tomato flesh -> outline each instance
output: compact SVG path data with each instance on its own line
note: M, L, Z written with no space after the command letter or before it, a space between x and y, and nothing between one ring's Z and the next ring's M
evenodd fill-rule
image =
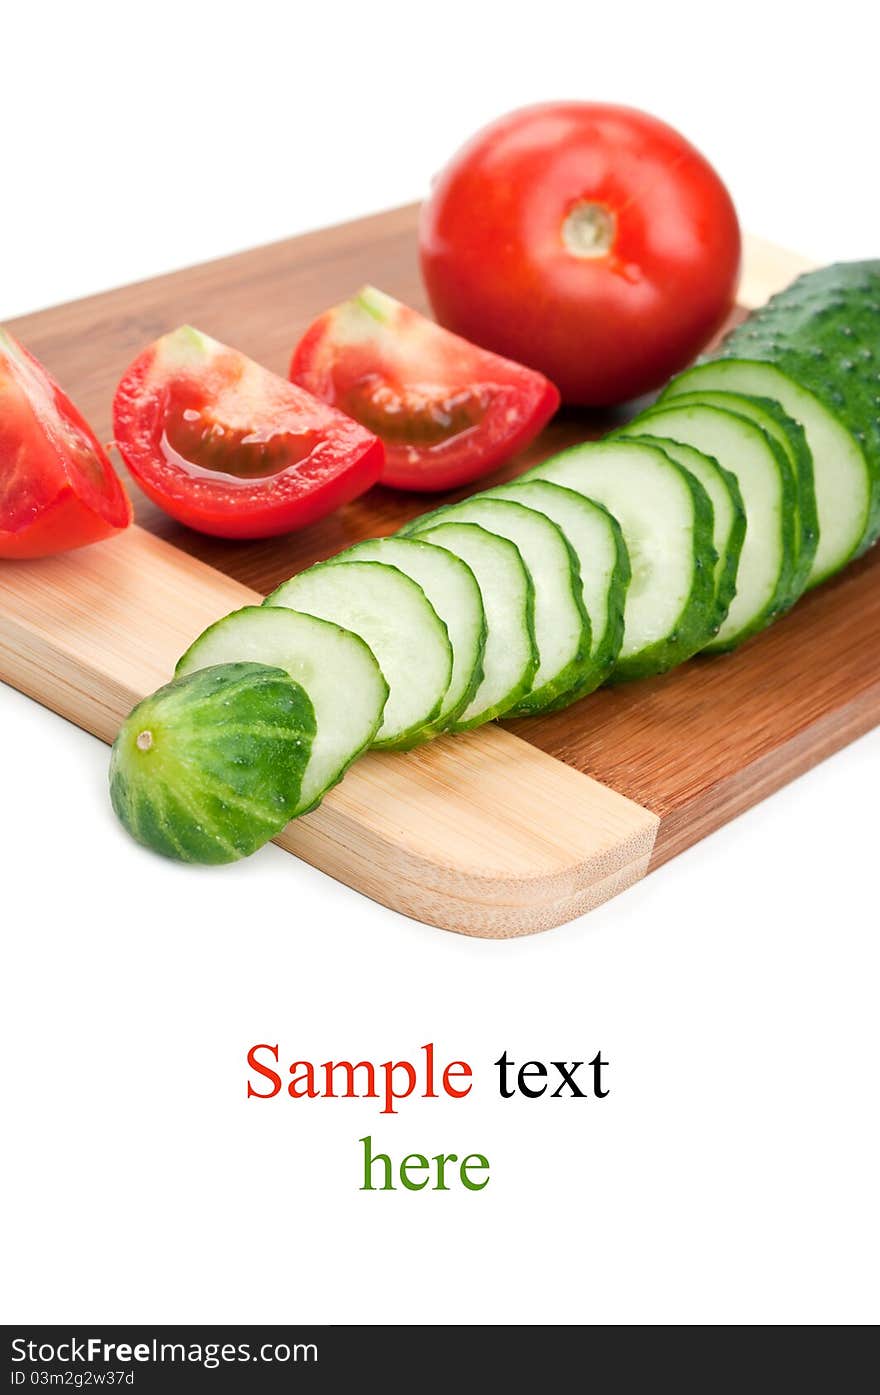
M94 543L121 530L131 521L131 505L106 453L81 415L41 364L6 332L0 329L0 558L34 558Z
M318 431L306 429L299 432L275 430L270 424L264 423L249 427L239 427L219 420L210 404L189 391L180 401L171 400L160 440L160 449L164 458L173 467L195 475L222 476L228 485L258 479L267 479L306 460L320 442Z
M372 287L365 287L354 297L327 312L311 325L293 353L290 379L355 418L382 439L386 450L382 482L393 487L430 492L453 488L484 475L529 443L557 409L559 398L555 387L543 376L454 336L417 312Z
M173 517L199 531L234 538L275 536L307 525L364 492L379 478L382 462L382 443L357 423L246 357L186 325L158 340L136 359L120 382L114 403L115 440L134 478L149 497Z
M464 432L473 430L485 418L489 403L489 392L478 387L465 387L457 392L411 387L399 387L376 373L370 373L352 385L341 397L340 406L349 414L380 436L387 445L403 445L434 446L448 441Z
M735 209L723 182L702 155L675 130L643 112L599 103L564 102L516 110L476 134L443 169L421 213L420 248L423 277L436 318L454 332L544 372L557 384L566 403L609 406L652 390L688 363L720 327L733 304L740 263L740 234Z

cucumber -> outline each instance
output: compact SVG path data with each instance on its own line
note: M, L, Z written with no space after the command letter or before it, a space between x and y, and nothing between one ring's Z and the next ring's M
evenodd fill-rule
M691 445L716 458L737 477L746 511L747 525L738 567L736 594L716 638L704 647L712 651L732 648L768 624L790 603L795 575L795 536L796 494L794 480L787 458L765 432L745 417L713 406L694 405L678 408L674 400L650 409L627 427L628 433L667 437Z
M832 265L801 277L730 334L713 357L672 380L662 399L707 388L756 394L774 400L803 427L812 453L820 532L819 543L810 576L810 586L820 583L873 543L880 532L880 414L878 410L880 311L880 261Z
M284 828L299 804L302 777L307 765L317 723L306 692L283 671L260 664L244 662L214 666L169 683L138 704L125 720L113 745L110 764L110 796L116 814L135 840L157 852L180 861L213 864L229 863L254 852Z
M484 497L502 498L521 503L543 514L559 527L577 556L582 589L582 601L590 621L591 633L590 663L580 684L543 709L556 710L588 694L605 681L617 661L623 637L625 597L630 578L629 558L619 524L604 507L578 493L547 481L535 479L526 481L518 480L488 490Z
M580 685L591 668L590 653L591 645L590 622L583 605L577 559L560 529L542 514L523 505L487 495L478 495L414 520L408 530L416 534L441 522L472 522L512 542L519 551L534 584L534 633L540 661L530 690L508 714L524 715L538 711Z
M744 394L704 390L699 392L675 397L675 405L690 405L700 403L733 411L752 420L770 435L786 454L794 476L797 498L795 526L797 560L793 582L793 593L797 599L807 587L812 571L819 541L819 528L812 459L803 428L773 400Z
M746 530L746 516L741 493L736 477L712 457L693 447L675 441L637 432L632 433L645 443L658 447L694 476L706 490L713 508L713 543L717 556L714 573L716 606L713 624L716 632L726 617L736 589L736 579L740 555ZM629 439L627 429L615 434L615 439Z
M360 637L328 621L280 607L249 606L232 613L206 629L179 660L175 675L181 677L216 664L238 661L256 661L286 671L305 689L315 711L316 731L293 817L313 809L378 733L389 689L370 648Z
M473 523L438 523L418 536L423 542L443 549L462 559L472 570L480 588L487 625L486 641L482 661L483 677L471 701L449 729L458 732L468 730L502 715L515 706L530 690L539 663L533 625L534 591L531 578L515 545Z
M713 632L715 603L713 528L712 505L706 492L696 479L657 447L631 441L612 441L575 446L531 469L523 479L546 479L581 493L606 507L619 522L630 558L632 577L626 599L623 643L612 676L615 681L663 672L700 649Z
M482 679L482 659L486 636L486 621L479 587L472 571L464 561L450 553L414 539L389 537L362 542L329 560L335 564L341 561L374 561L395 566L419 584L437 613L446 625L453 656L452 676L438 716L425 734L436 734L450 727L471 701Z
M396 568L375 562L320 563L285 582L262 603L267 606L282 606L330 621L360 636L373 652L389 688L382 723L372 745L380 748L407 748L426 738L441 707L452 675L452 651L446 628L418 585Z

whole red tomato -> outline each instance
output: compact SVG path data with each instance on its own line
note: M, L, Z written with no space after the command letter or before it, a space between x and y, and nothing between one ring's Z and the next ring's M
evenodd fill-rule
M565 402L595 405L614 404L655 388L690 361L720 326L733 303L740 262L740 231L733 203L718 175L700 153L672 128L645 113L619 106L567 101L517 110L482 130L456 154L439 177L422 213L420 236L422 271L434 312L442 325L485 347L541 371L557 385Z

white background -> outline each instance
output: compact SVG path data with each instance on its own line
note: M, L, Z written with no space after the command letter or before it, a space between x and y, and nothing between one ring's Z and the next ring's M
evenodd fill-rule
M248 863L215 873L171 866L137 849L115 824L106 801L106 749L7 688L0 688L0 844L3 873L4 1252L2 1314L6 1320L261 1321L869 1322L878 1318L876 793L880 735L865 739L584 921L531 940L488 944L434 931L383 910L270 846ZM720 168L749 229L821 260L880 252L876 157L876 21L867 5L707 7L703 4L270 5L22 6L4 20L4 130L0 318L422 195L434 170L472 130L509 107L548 97L605 98L646 107L683 129ZM406 1057L430 1039L444 1057L470 1060L478 1083L464 1102L411 1102L389 1121L369 1101L246 1101L244 1055L252 1041L280 1041L283 1058ZM493 1176L484 1193L361 1195L357 1138L367 1132L388 1152L483 1151ZM500 1101L490 1064L505 1047L516 1059L608 1056L611 1094L605 1101Z

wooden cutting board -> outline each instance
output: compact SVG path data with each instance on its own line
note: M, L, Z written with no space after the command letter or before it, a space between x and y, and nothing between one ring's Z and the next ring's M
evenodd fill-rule
M318 810L286 828L277 842L314 865L392 908L444 928L493 938L529 933L565 922L602 902L880 721L880 575L875 554L801 601L791 614L730 656L691 661L669 675L601 691L562 713L489 728L403 754L372 753L361 759ZM132 703L169 678L177 656L209 622L265 593L289 575L363 537L386 534L439 500L377 489L299 535L250 543L231 543L188 532L133 491L139 526L109 543L38 563L0 563L0 677L108 742ZM146 343L184 321L195 324L283 374L292 345L312 317L368 281L424 309L415 253L416 209L409 207L308 235L20 318L9 327L58 377L103 438L109 439L112 394L124 367ZM806 268L802 259L750 238L737 319ZM509 477L576 440L603 434L619 417L567 411L520 457L486 483Z

